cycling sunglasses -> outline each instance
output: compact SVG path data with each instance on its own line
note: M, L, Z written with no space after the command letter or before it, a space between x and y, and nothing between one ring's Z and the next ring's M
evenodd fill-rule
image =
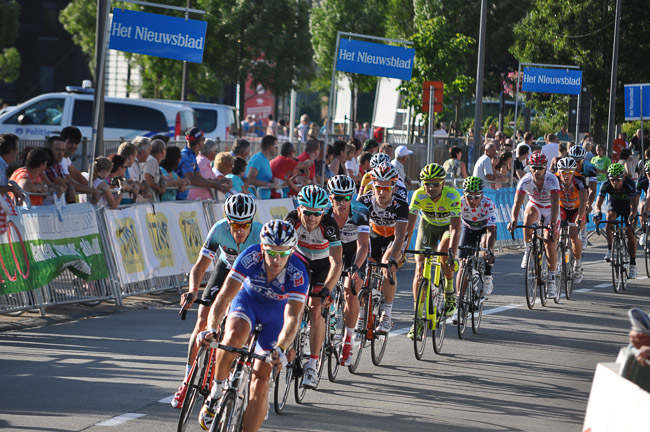
M382 191L390 191L392 190L394 186L385 186L373 185L374 189L381 192Z
M622 176L620 177L610 177L610 180L616 182L623 181L624 176L623 178Z
M424 186L427 187L438 187L442 186L444 182L442 181L438 181L440 182L424 182Z
M279 251L268 249L265 248L265 252L272 258L277 258L275 257L283 258L288 256L292 254L292 250Z
M536 171L538 170L542 170L546 169L546 166L531 166L531 169Z
M573 170L559 170L560 174L574 174L575 171Z
M482 194L465 194L465 197L470 200L477 200L482 198Z
M347 202L351 201L352 197L351 195L332 195L332 198L337 201L340 202Z
M236 230L243 229L245 230L250 228L252 224L252 222L243 223L239 223L230 221L228 221L228 223L232 229Z
M313 211L301 209L302 214L306 216L313 216L318 217L322 215L323 213L323 211Z

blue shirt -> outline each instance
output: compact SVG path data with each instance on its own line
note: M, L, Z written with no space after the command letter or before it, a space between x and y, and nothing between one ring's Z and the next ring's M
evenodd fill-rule
M225 218L216 223L211 229L207 236L200 253L204 256L213 260L218 252L220 252L219 258L230 268L233 264L239 254L250 246L255 244L259 244L260 240L259 235L263 226L260 223L255 221L252 223L251 230L247 238L243 244L237 244L229 228L228 220Z
M261 181L268 182L272 182L273 176L269 161L265 155L261 152L259 152L253 155L248 163L246 170L246 176L250 178L249 172L251 168L256 168L258 171L256 178ZM260 195L261 199L270 199L271 194L270 189L262 189ZM250 193L255 194L255 187L251 186L249 189Z
M201 172L198 166L196 154L190 147L187 146L182 149L181 154L181 159L178 167L176 170L177 175L181 178L186 178L186 173L197 172ZM184 192L177 192L177 200L186 200L189 193L189 189Z
M8 181L7 174L8 165L4 159L4 158L0 156L0 186L6 186L8 185Z
M284 270L274 279L268 283L261 246L257 244L249 247L236 259L229 276L243 284L242 290L263 304L274 304L291 300L302 302L306 301L309 284L308 273L302 260L295 254L291 255Z
M231 179L232 183L232 189L235 189L237 192L244 193L244 191L242 191L244 185L244 181L237 175L232 174L228 174L227 173L226 178Z

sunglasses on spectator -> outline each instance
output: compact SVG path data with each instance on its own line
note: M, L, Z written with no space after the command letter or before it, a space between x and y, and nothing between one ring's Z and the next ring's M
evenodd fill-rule
M351 201L352 197L351 195L332 195L333 199L339 202L347 202Z
M302 214L306 216L313 216L318 217L322 215L323 213L323 211L313 211L301 209Z
M288 256L293 252L291 249L283 251L278 251L270 249L265 248L265 252L272 258L277 258L275 257L283 258Z
M542 170L546 169L546 166L531 166L531 169L536 171L538 170Z
M250 228L252 224L252 222L243 223L239 223L231 221L228 221L228 223L232 229L236 230L243 229L245 230Z
M482 194L465 194L465 197L470 200L477 200L482 198Z
M385 186L373 185L374 189L381 192L382 191L390 191L392 190L394 186Z
M438 187L442 186L444 182L440 181L441 182L425 182L424 185L426 187Z

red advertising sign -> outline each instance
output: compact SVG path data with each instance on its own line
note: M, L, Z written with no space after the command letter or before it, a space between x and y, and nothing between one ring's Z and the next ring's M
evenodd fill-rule
M255 115L257 122L261 120L263 125L266 126L268 120L268 116L273 113L275 102L275 98L273 94L266 90L263 86L258 84L255 88L251 88L252 80L249 76L246 82L245 95L244 116L251 115Z
M424 113L429 113L430 93L430 88L433 88L433 94L434 98L433 111L438 113L443 111L443 95L444 83L440 81L425 81L423 84L423 102L422 109Z

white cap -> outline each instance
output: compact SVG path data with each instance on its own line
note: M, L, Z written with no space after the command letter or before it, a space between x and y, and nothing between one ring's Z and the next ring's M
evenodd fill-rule
M395 151L396 158L397 157L401 157L413 154L413 151L409 150L406 146L402 145L399 145Z

